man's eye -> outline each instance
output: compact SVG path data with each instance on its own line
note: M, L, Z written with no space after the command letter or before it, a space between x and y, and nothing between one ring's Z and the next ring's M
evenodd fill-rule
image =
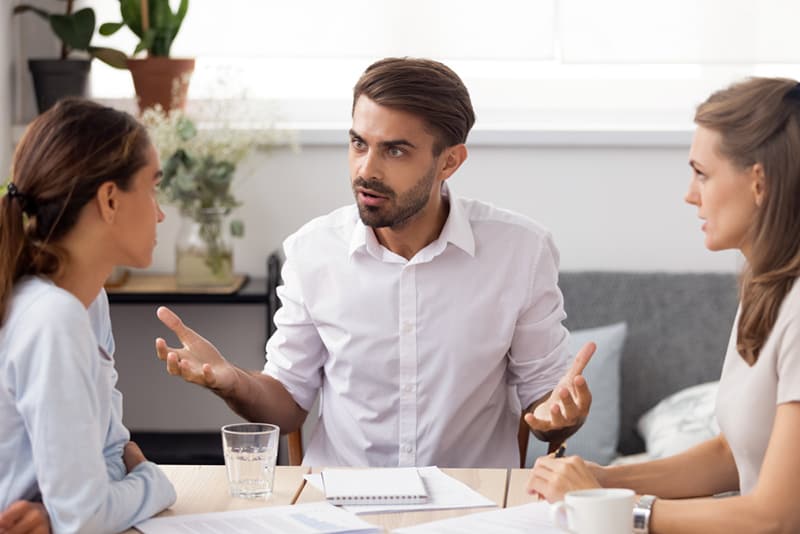
M400 148L396 147L393 147L388 150L389 155L393 157L399 157L403 155L404 151Z
M364 144L362 140L353 138L355 139L351 139L351 144L354 148L359 149L360 149L364 148Z

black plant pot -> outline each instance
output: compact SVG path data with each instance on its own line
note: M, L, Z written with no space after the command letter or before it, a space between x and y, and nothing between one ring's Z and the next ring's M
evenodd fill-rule
M64 96L77 96L84 97L88 96L88 80L91 60L66 59L62 60L29 59L28 63L33 79L39 113L44 112Z

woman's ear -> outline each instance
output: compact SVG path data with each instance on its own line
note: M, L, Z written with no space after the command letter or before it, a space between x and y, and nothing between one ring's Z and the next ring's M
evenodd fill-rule
M96 193L95 199L101 219L108 223L113 223L117 212L119 208L119 189L114 182L109 181L101 184Z
M751 172L752 182L752 190L756 206L761 207L766 199L766 183L764 170L761 163L757 163L753 165Z

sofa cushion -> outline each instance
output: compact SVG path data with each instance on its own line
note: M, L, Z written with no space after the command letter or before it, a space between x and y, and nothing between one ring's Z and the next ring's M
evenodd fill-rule
M569 341L569 352L574 355L586 343L593 340L598 348L583 373L592 393L592 404L589 416L580 430L568 440L567 453L571 455L576 454L588 460L603 464L609 463L616 455L620 417L620 362L627 329L625 322L607 326L575 331L571 333ZM532 466L536 458L546 453L547 444L532 437L529 440L526 461L526 466Z
M571 331L625 321L628 327L621 367L621 408L619 452L625 454L644 453L644 443L636 431L636 424L641 415L664 398L685 387L719 379L726 348L738 302L736 275L725 273L591 272L561 272L559 283L564 295L567 317L565 324Z

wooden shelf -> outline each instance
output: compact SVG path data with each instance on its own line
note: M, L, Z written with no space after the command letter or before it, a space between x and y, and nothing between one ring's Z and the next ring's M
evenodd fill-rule
M267 299L267 286L265 278L253 278L246 275L237 275L233 283L227 286L215 287L182 287L177 285L174 275L152 274L131 274L122 285L106 288L111 303L200 303L265 303Z

